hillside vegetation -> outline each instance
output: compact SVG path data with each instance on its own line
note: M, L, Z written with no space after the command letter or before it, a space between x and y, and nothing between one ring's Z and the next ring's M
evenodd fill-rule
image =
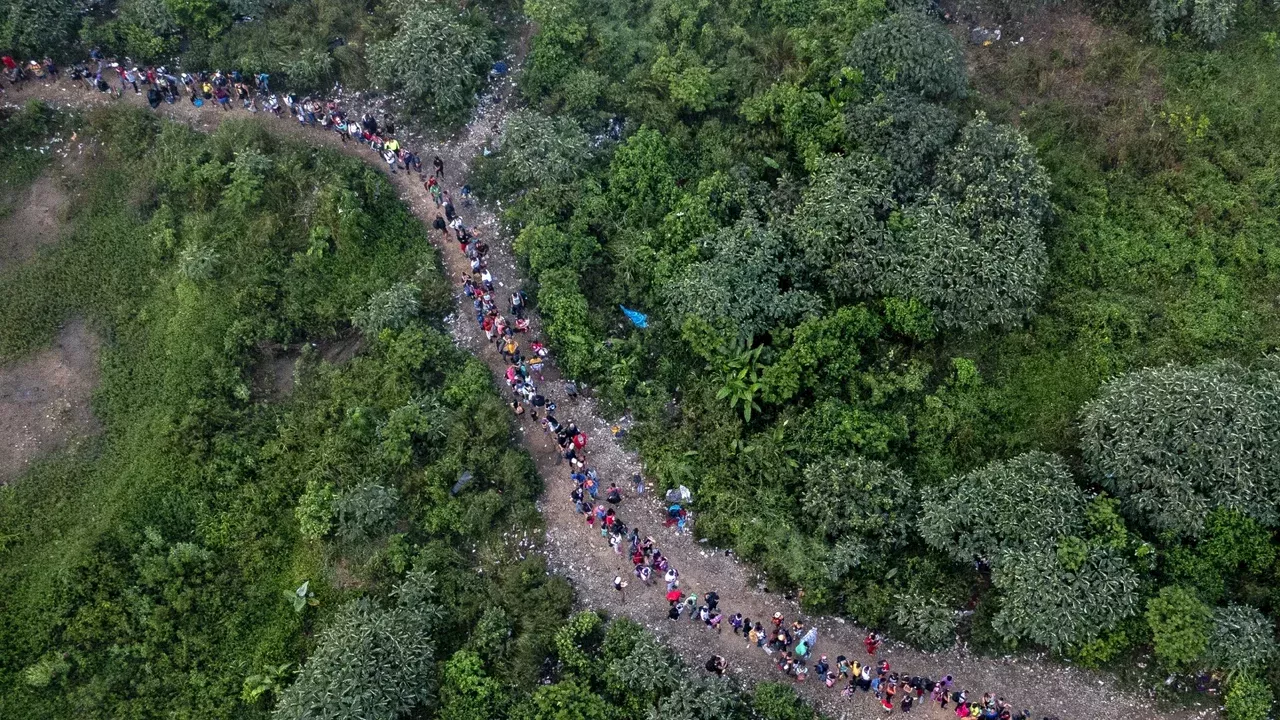
M775 585L795 590L810 609L840 612L929 648L961 638L989 651L1042 646L1089 666L1153 653L1161 670L1268 674L1275 649L1274 537L1280 500L1280 380L1271 354L1277 346L1277 144L1275 15L1261 8L1241 8L1249 22L1218 49L1181 34L1153 48L1131 14L1111 28L1067 10L1035 16L1048 39L1033 45L965 48L927 11L865 2L629 4L585 1L526 4L539 29L520 85L530 108L508 124L501 150L482 168L486 192L510 202L505 213L566 366L640 421L634 440L651 474L667 486L685 484L699 497L699 533L755 562ZM638 330L617 310L620 305L650 314L650 328ZM1084 22L1084 39L1051 25ZM1172 631L1185 612L1198 618L1185 633Z

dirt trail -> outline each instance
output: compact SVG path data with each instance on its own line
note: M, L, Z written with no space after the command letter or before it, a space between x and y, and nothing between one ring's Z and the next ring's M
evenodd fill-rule
M602 537L576 514L568 499L573 486L550 438L537 424L526 419L518 429L546 484L539 504L547 523L546 551L555 570L572 580L583 606L634 618L678 650L697 673L710 654L724 655L730 662L730 676L747 682L787 680L766 654L726 628L719 634L690 620L669 621L662 582L646 588L631 575L629 559L614 553ZM603 480L629 489L618 512L629 525L652 537L681 574L683 590L701 595L713 589L720 595L720 610L764 621L778 610L789 620L799 617L820 632L814 655L868 659L861 645L866 631L840 618L801 613L796 603L763 591L751 569L723 552L662 526L663 510L656 498L631 494L629 478L641 471L641 461L618 444L609 431L611 423L592 399L568 402L552 354L540 391L560 404L556 417L563 422L573 420L590 437L587 458ZM886 642L876 657L889 660L895 673L940 678L950 673L973 701L988 691L1032 712L1034 718L1053 716L1067 720L1136 720L1214 716L1218 710L1208 701L1204 707L1163 709L1150 699L1116 688L1109 676L1026 656L995 658L973 656L960 648L927 654L898 643ZM494 142L513 86L508 78L483 100L472 121L454 137L436 144L407 143L420 154L427 169L436 153L445 161L445 186L454 197L460 215L490 243L490 267L501 303L520 281L510 242L490 207L461 207L459 188L473 158ZM431 239L441 250L446 270L457 291L468 265L455 244L428 226L437 211L419 179L402 173L391 176L402 197L427 227ZM471 304L458 293L458 309L450 320L456 341L490 365L498 387L505 389L505 363L474 322ZM850 700L812 678L796 688L833 718L872 718L885 714L869 696L859 692ZM386 166L369 149L354 143L344 146L334 133L300 127L295 120L263 119L272 129L357 156L386 172ZM58 87L34 86L10 96L10 102L36 94L58 105L81 106L113 100L65 83ZM182 101L172 106L162 106L159 112L202 129L210 129L227 117L245 117L242 110L197 109ZM912 712L938 720L955 719L953 713L926 702ZM623 599L611 586L615 574L630 581ZM533 331L521 344L540 336L537 314L532 312ZM125 95L125 101L142 103L141 97Z

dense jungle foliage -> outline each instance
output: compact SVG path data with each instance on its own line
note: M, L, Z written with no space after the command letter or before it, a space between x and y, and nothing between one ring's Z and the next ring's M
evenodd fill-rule
M1135 668L1129 657L1153 652L1160 671L1220 673L1233 681L1237 709L1266 707L1276 670L1276 528L1280 515L1280 375L1273 354L1280 340L1277 172L1280 168L1276 17L1268 7L1242 5L1247 27L1208 49L1194 17L1164 46L1149 46L1132 14L1105 7L1094 19L1063 9L1056 20L1089 24L1035 47L967 48L928 9L863 0L637 3L527 0L525 10L538 27L519 86L528 106L509 121L499 153L481 163L482 190L500 200L562 364L639 422L632 437L651 475L664 486L688 485L699 501L698 533L756 563L775 586L798 591L810 609L840 612L929 648L962 639L990 651L1041 646L1085 664ZM628 324L619 305L649 313L648 330Z
M358 160L278 140L254 122L229 121L208 136L131 109L95 110L79 130L104 149L89 159L82 180L87 198L63 243L0 277L0 358L14 358L44 343L72 314L87 318L105 338L102 385L93 402L105 430L93 448L44 462L0 493L0 717L391 718L432 701L438 718L620 718L616 708L681 707L662 717L705 717L811 718L790 689L764 687L748 698L722 683L694 682L641 627L588 615L569 620L572 592L532 548L541 526L533 501L540 487L531 459L512 446L509 413L493 390L488 370L438 329L449 298L434 250L387 180ZM264 346L300 346L292 396L264 403L254 374ZM28 139L60 119L38 104L4 118L5 138ZM582 673L583 652L620 668L659 662L670 674ZM356 358L337 366L322 359L326 346L355 342L363 346ZM464 489L450 492L463 471L473 476Z
M983 6L993 23L1033 16L1044 27L1038 42L974 47L930 5L898 0L524 0L534 30L519 81L524 108L508 119L498 153L480 160L474 186L502 205L558 361L638 425L630 435L655 480L696 491L699 534L757 564L773 587L796 591L808 609L842 613L926 648L962 640L986 652L1042 647L1075 662L1131 673L1150 657L1160 677L1216 673L1232 720L1267 718L1280 675L1275 632L1280 512L1280 260L1275 239L1280 222L1280 24L1270 3L1156 1L1075 8L1004 3ZM639 688L616 666L665 667L663 651L630 625L569 614L570 591L517 541L537 528L533 466L516 450L486 372L438 333L445 287L422 233L376 173L326 153L280 144L248 123L205 137L121 111L88 120L108 151L92 164L71 239L0 280L0 360L40 347L69 315L88 316L109 339L97 409L107 431L92 452L46 463L0 494L0 625L0 716L334 716L326 690L352 683L368 689L347 712L398 712L437 697L440 717L613 717L646 708L663 717L806 712L769 686L747 699L674 677ZM19 53L78 57L92 45L141 60L270 72L280 85L306 91L336 82L397 92L424 118L459 119L515 23L506 4L423 2L0 1L0 45ZM303 347L296 393L278 406L258 402L250 372L262 344L362 341L358 358L334 368ZM4 182L28 182L41 161L24 144L62 121L36 107L6 120ZM649 313L649 329L632 328L619 305ZM612 671L585 674L582 658L600 655ZM448 491L463 470L478 478L457 498Z

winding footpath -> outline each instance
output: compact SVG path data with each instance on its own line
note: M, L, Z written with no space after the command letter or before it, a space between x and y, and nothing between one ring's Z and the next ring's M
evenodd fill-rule
M719 634L700 623L668 620L664 586L658 577L648 588L633 577L629 558L614 553L596 529L588 527L568 500L574 485L551 437L528 418L518 421L521 439L535 460L545 486L539 505L548 525L544 549L554 570L572 580L581 606L628 616L646 626L681 654L692 672L700 673L707 656L718 653L729 660L728 676L745 682L788 681L768 655L728 629ZM814 655L867 660L862 644L865 630L837 617L807 615L794 602L764 590L755 572L735 557L661 525L665 510L650 493L639 498L630 492L630 478L643 470L640 459L620 446L600 408L590 397L568 402L552 349L540 392L559 403L558 419L575 422L590 438L586 456L606 486L612 481L629 490L618 512L629 525L655 538L656 544L680 572L683 590L699 594L718 591L721 611L765 622L776 610L819 630ZM1212 699L1202 699L1201 707L1163 709L1150 699L1116 688L1114 678L1035 657L977 657L959 648L926 654L896 642L885 642L875 658L889 660L894 672L938 679L949 674L977 702L986 691L1008 699L1016 709L1028 708L1035 719L1053 715L1064 720L1129 720L1209 718L1218 714ZM457 308L450 321L455 340L485 362L492 370L497 387L506 395L505 362L474 321L470 300L461 294L461 278L471 268L454 241L429 228L437 210L418 177L402 173L388 176L438 249L456 294ZM411 136L403 141L421 157L428 170L433 154L445 160L445 188L457 199L472 159L494 144L514 94L513 80L506 78L482 100L471 122L454 137L436 143ZM461 207L458 214L490 244L489 261L498 299L504 300L521 283L510 243L491 207ZM56 107L78 109L118 100L64 80L51 86L33 82L0 98L1 103L12 105L37 97ZM866 693L858 693L850 700L813 678L795 687L829 716L843 720L879 717L886 714ZM295 120L258 113L259 121L274 132L357 156L385 173L388 167L370 150L359 143L342 144L335 133L301 127ZM206 132L226 118L246 118L244 110L222 111L213 107L195 108L181 100L156 112ZM944 712L927 699L911 713L935 720L955 720L950 706ZM369 99L353 96L338 101L356 117ZM623 597L611 585L616 574L630 581ZM528 315L532 322L530 337L539 337L540 323L535 308ZM145 97L126 94L124 101L145 106Z

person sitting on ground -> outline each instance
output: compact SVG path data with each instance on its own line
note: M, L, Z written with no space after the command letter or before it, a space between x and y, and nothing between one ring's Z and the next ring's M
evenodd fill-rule
M705 665L707 671L715 673L718 676L722 676L727 668L727 661L723 656L714 655L708 659Z

